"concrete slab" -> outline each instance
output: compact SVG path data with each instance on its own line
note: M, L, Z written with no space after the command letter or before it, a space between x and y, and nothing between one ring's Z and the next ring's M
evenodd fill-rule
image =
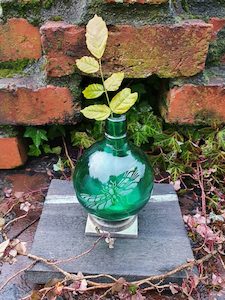
M149 276L164 273L193 258L193 254L183 221L176 193L173 189L172 185L166 184L156 184L150 202L139 212L139 233L137 239L121 238L116 239L114 249L109 249L107 244L103 241L98 244L92 252L78 260L59 265L68 272L76 273L80 271L84 274L92 274L107 273L117 277L124 277L130 280L135 280ZM42 214L35 237L31 253L40 256L51 259L64 259L81 253L90 248L97 237L85 236L85 229L87 214L77 201L72 186L71 182L59 180L53 180L50 186ZM26 275L29 280L36 283L43 283L52 278L59 277L62 275L53 269L40 263L39 263L32 269L27 271ZM185 275L182 271L168 279L170 281L179 282Z

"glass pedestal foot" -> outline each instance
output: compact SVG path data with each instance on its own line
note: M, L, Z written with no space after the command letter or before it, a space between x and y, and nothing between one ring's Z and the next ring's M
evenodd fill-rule
M138 234L138 219L137 215L133 216L128 219L121 221L108 222L98 218L90 214L88 214L86 226L85 231L85 235L90 236L97 236L101 235L102 232L109 232L111 237L136 238L137 238Z

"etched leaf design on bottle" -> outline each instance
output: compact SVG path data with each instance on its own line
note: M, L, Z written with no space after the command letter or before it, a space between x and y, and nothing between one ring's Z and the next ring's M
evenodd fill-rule
M107 184L103 185L103 187L100 194L96 195L91 195L83 193L81 195L84 201L89 201L86 204L88 208L98 210L102 210L111 206L118 204L118 202L124 201L125 200L121 196L128 194L135 188L137 184L140 180L140 176L138 172L138 169L139 168L135 167L123 173L114 180L111 179Z

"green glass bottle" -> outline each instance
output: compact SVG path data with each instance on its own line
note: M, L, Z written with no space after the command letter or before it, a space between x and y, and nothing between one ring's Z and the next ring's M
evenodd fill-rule
M127 140L126 129L126 119L125 114L117 117L111 117L106 120L105 136L103 140L97 142L85 151L77 163L74 174L73 181L76 194L79 201L84 208L91 214L106 221L119 221L127 219L136 214L149 200L153 187L153 172L146 155L141 149L135 146Z

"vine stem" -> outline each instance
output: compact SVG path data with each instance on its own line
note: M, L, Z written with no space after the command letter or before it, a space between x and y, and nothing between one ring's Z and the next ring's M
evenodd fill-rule
M64 136L62 136L62 139L64 147L65 153L70 165L70 166L73 171L75 167L73 162L69 155L68 150Z
M101 57L99 60L99 69L100 73L103 86L104 90L104 94L105 93L109 108L110 108L110 100L108 94L108 93L105 87L105 83L102 69ZM111 117L113 117L112 110L111 112Z

